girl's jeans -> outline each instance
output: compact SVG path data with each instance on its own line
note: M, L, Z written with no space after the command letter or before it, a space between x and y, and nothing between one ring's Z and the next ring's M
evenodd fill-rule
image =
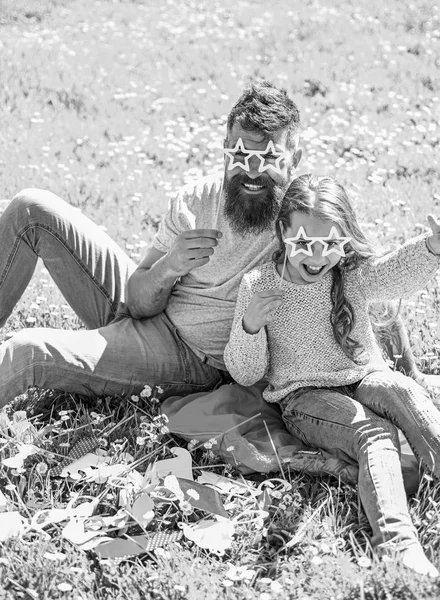
M338 448L359 463L359 495L373 532L372 544L381 554L393 549L402 549L413 543L418 543L415 529L409 516L400 463L400 448L396 426L401 429L420 462L436 476L440 478L440 413L423 388L412 379L398 372L378 371L368 375L358 383L340 388L302 388L291 393L281 402L284 421L289 431L300 438L305 444L330 450Z
M59 389L73 393L116 394L139 393L145 384L162 386L165 397L174 394L185 394L212 388L220 379L219 371L201 362L179 337L175 328L163 312L152 318L137 320L131 318L124 306L126 282L136 266L107 234L75 208L48 191L28 189L17 194L0 217L0 328L4 324L29 283L39 256L67 301L89 330L74 331L39 328L25 329L0 345L0 408L31 386Z

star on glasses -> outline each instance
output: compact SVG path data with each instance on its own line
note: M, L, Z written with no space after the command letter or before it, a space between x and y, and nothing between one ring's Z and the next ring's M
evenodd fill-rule
M323 257L331 254L335 254L342 257L345 255L344 245L353 239L350 237L345 237L338 234L336 227L331 228L329 236L323 237L312 237L307 235L302 225L294 238L288 238L284 239L284 242L292 247L290 254L290 257L294 257L298 254L302 253L308 256L313 256L312 245L317 242L321 243L324 247L322 254Z
M252 156L258 157L260 161L258 172L261 173L271 169L281 175L281 169L280 162L286 156L286 152L277 150L272 140L269 141L265 150L247 150L244 145L242 138L239 138L233 148L224 148L223 151L225 155L229 157L228 171L236 167L241 167L244 171L249 172L250 168L249 161ZM271 159L274 163L270 163Z

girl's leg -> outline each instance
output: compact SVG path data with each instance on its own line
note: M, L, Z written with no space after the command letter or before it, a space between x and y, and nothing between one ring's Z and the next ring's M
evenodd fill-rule
M416 456L436 477L440 478L440 412L434 405L426 391L411 378L397 372L389 371L377 371L366 376L359 385L355 394L356 400L377 414L391 421L404 433Z
M334 390L310 388L305 388L289 395L282 403L284 421L289 431L309 446L331 450L341 450L359 463L359 495L373 532L371 543L379 554L387 554L394 551L406 552L409 548L423 558L413 567L420 572L437 575L436 570L426 558L422 550L409 515L400 464L398 433L396 428L393 424L377 415L357 401Z
M135 264L107 234L77 209L50 192L37 189L26 189L16 195L0 217L0 328L4 324L29 283L39 256L69 304L88 328L93 329L111 322L124 299L126 281L135 268Z

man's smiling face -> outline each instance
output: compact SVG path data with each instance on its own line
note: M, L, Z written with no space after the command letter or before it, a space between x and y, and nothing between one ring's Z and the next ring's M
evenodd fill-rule
M285 153L283 158L276 161L269 150L267 156L263 153L261 160L259 155L247 155L239 150L235 155L229 152L225 157L225 192L226 198L224 213L235 231L244 235L252 233L259 233L273 227L283 196L292 178L293 169L299 163L301 151L294 153L287 146L288 133L287 129L281 129L269 135L259 131L249 131L242 128L240 124L234 123L225 141L225 148L232 149L237 147L240 138L245 150L262 152L268 148L268 144L271 140L277 153L281 152ZM260 165L269 165L272 161L276 168L266 168L262 173ZM239 163L249 165L249 171L244 170Z

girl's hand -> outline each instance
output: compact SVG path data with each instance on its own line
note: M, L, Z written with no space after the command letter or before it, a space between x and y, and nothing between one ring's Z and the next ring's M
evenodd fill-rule
M435 216L431 214L427 216L428 222L433 234L426 239L428 246L432 253L440 255L440 222Z
M243 327L247 334L255 334L259 332L261 328L274 319L274 313L275 309L282 305L284 291L279 289L271 289L257 292L253 295L243 319Z

